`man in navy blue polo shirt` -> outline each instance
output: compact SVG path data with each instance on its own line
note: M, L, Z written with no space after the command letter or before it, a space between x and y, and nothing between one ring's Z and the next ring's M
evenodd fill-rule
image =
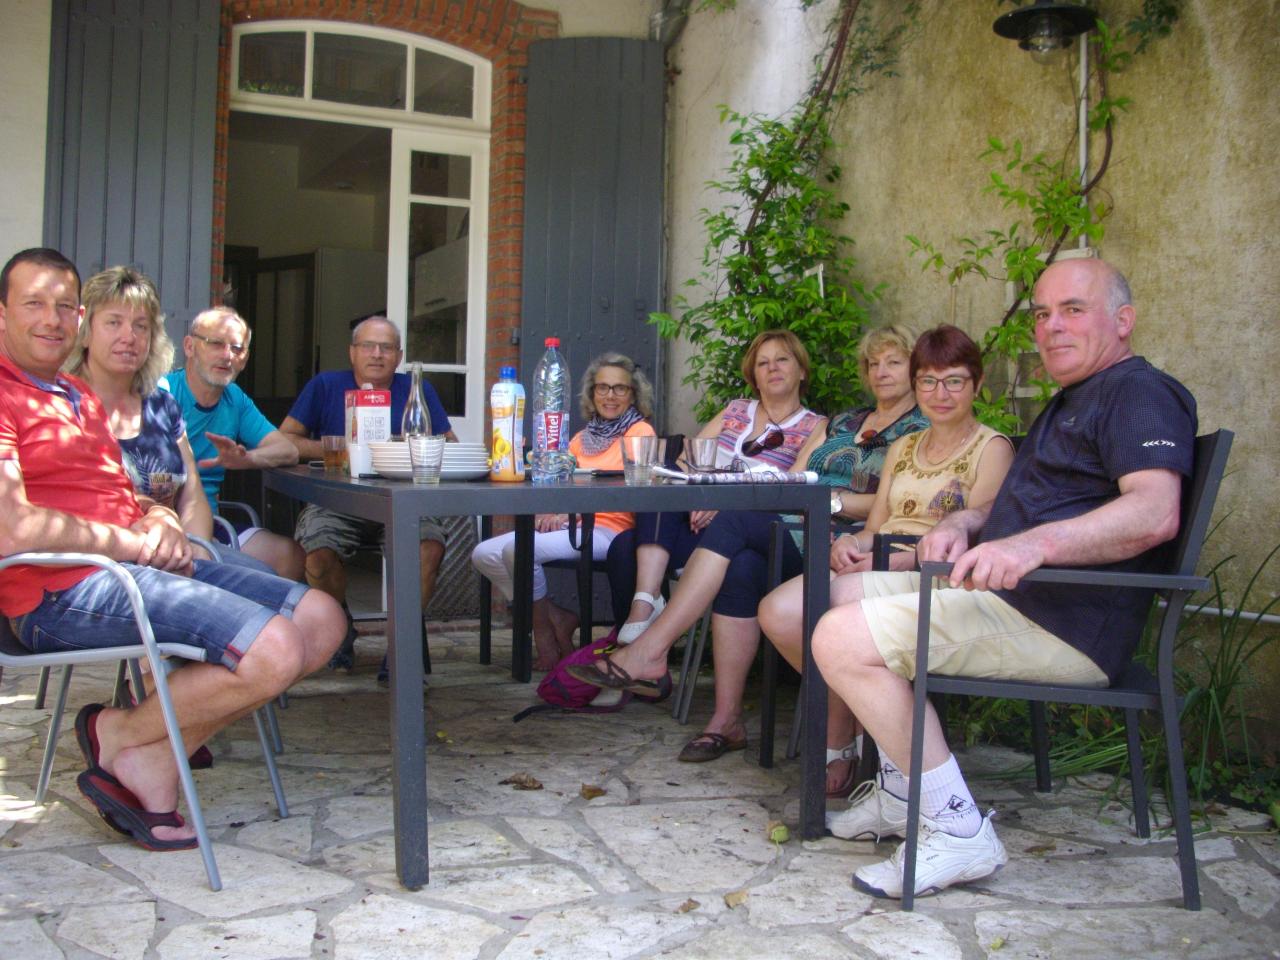
M396 371L402 356L399 329L384 316L367 317L354 328L349 352L352 369L320 372L305 385L281 426L281 432L293 442L302 461L322 459L321 436L345 433L345 393L369 383L374 389L391 391L391 421L393 433L398 431L410 389L410 376ZM360 548L383 545L383 525L310 504L299 515L295 537L305 551L305 570L307 583L330 594L347 610L345 562ZM430 517L420 519L421 602L424 609L431 595L445 548L446 535L442 526ZM448 440L456 440L446 413L433 387L424 380L421 387L429 410L434 434L444 433ZM355 631L348 612L348 634L330 666L347 669L353 667ZM385 659L378 680L386 680Z
M1190 475L1197 421L1194 399L1179 383L1134 354L1129 343L1135 320L1128 284L1118 271L1099 259L1076 259L1050 264L1036 284L1032 300L1036 340L1046 372L1062 388L1034 423L993 503L950 515L920 541L920 559L954 561L949 586L934 597L929 668L936 673L1106 685L1124 669L1136 647L1152 596L1141 591L1019 582L1025 574L1047 564L1149 572L1167 566L1165 546L1178 532L1182 477ZM827 828L842 838L875 838L905 834L907 782L903 773L909 758L919 578L916 574L866 574L831 602L842 604L824 615L813 636L814 657L832 691L844 699L877 742L883 763L878 778L846 811L827 813ZM930 706L925 722L920 839L915 883L917 895L988 876L1007 861L1006 851L976 806ZM902 848L892 858L856 870L854 886L873 895L898 898L902 893ZM760 620L768 630L767 603Z

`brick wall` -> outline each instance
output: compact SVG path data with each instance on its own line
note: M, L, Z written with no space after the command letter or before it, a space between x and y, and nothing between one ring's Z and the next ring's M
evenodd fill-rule
M526 91L520 76L531 40L556 38L560 30L557 13L529 8L511 0L223 0L219 58L219 78L215 156L213 262L211 266L215 296L220 295L225 224L232 26L240 23L290 19L328 20L394 29L448 43L492 62L492 87L489 202L489 255L485 383L496 381L499 367L518 363L518 348L510 342L520 323Z

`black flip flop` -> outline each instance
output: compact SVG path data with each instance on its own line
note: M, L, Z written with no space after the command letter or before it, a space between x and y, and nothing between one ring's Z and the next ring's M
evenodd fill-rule
M604 672L599 671L593 664L569 664L565 669L574 678L603 689L622 690L637 695L652 698L659 698L662 693L659 682L632 678L628 672L613 662L611 657L604 655L597 662L604 665Z
M138 806L136 797L109 774L98 768L91 768L78 775L77 785L84 796L91 802L108 825L127 836L144 849L155 851L169 851L195 849L198 845L197 838L178 840L164 840L154 836L153 829L159 826L181 827L186 823L176 810L162 813L149 812Z

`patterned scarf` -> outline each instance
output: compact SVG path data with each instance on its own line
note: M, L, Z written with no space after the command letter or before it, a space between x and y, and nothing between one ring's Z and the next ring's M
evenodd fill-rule
M583 431L582 448L585 455L594 456L603 453L619 438L623 436L634 424L643 420L642 416L633 404L618 418L611 420L602 418L598 413L593 415Z

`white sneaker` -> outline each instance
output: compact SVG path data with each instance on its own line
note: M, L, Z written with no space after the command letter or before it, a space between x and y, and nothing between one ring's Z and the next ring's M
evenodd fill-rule
M915 886L916 896L934 894L951 885L980 879L994 873L1007 863L1008 856L992 825L994 811L987 814L978 833L973 838L963 838L942 832L933 821L922 816L917 850ZM860 891L879 897L901 899L903 890L903 867L906 843L902 843L888 860L859 868L853 875L853 886Z
M656 597L644 592L637 592L634 596L633 601L638 600L650 604L651 610L646 620L626 623L619 630L617 641L619 645L627 645L633 642L644 633L665 607L666 601L660 593Z
M850 805L846 810L825 813L825 826L830 833L841 839L871 839L877 841L885 837L904 836L907 822L907 802L880 788L874 778L860 784L849 797Z

